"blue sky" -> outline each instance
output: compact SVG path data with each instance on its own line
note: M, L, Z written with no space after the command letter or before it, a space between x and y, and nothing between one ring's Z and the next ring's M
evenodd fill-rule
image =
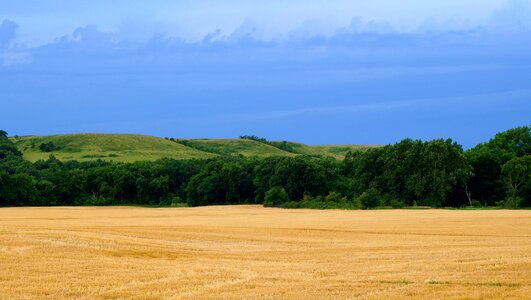
M254 134L275 140L284 139L314 144L359 143L379 144L396 142L406 137L426 139L451 137L469 148L507 128L531 124L531 0L368 1L201 1L64 1L29 1L1 1L0 6L0 128L17 135L89 132L140 133L170 137L236 137L243 134Z

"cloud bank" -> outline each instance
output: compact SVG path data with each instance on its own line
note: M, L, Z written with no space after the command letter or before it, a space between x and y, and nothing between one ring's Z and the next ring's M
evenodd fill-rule
M487 24L464 29L435 20L427 21L416 30L404 32L396 29L390 22L355 17L347 24L322 33L319 22L308 21L299 28L271 36L266 24L248 18L229 32L215 28L194 42L159 30L145 39L132 38L126 29L116 31L103 29L95 25L82 26L39 47L17 42L17 33L25 28L9 20L3 21L0 30L0 90L4 91L0 102L5 113L0 123L0 127L16 134L47 134L68 132L131 132L180 137L234 137L244 134L256 134L272 139L288 139L311 143L390 143L405 137L431 138L453 136L469 147L506 128L528 123L531 110L529 83L531 76L531 33L528 20L529 8L524 2L513 1L490 16Z

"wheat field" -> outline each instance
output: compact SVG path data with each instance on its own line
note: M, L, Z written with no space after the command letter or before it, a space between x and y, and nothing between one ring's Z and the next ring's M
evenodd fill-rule
M109 207L0 208L0 299L123 299L190 299L213 298L325 299L395 299L399 298L460 299L520 299L531 297L531 211L396 210L350 211L285 210L255 206L220 206L196 208L160 208Z

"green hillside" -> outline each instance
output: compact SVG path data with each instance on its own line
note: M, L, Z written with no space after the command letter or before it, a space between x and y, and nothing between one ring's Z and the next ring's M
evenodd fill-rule
M260 158L274 156L294 156L295 154L281 150L273 146L252 140L240 139L179 139L177 141L186 145L202 151L218 154L223 156L232 155L241 155L245 157L258 157Z
M348 152L357 150L364 151L370 148L379 147L379 145L312 145L312 146L299 143L291 142L287 142L287 145L291 147L295 153L301 154L312 155L318 155L329 156L333 157L337 159L343 159Z
M99 159L120 162L129 162L143 160L154 160L162 158L187 159L204 159L219 156L267 157L274 156L317 155L331 156L337 159L343 159L346 153L351 150L364 150L375 146L357 145L333 145L311 146L299 143L291 142L285 143L291 148L290 152L275 147L276 143L269 144L253 140L243 139L182 139L170 140L152 136L128 134L66 134L64 135L12 137L12 140L23 153L25 159L32 161L48 158L53 153L59 160L68 160L89 161Z
M214 154L205 152L157 137L143 135L121 134L67 134L65 135L39 136L30 136L13 138L14 142L23 153L25 159L32 161L43 159L47 159L52 152L59 160L70 160L87 161L99 159L121 162L127 162L143 160L154 160L162 158L188 159L195 158L201 159L217 156ZM46 144L51 142L54 145L53 150L49 152L44 152L39 148L41 144Z

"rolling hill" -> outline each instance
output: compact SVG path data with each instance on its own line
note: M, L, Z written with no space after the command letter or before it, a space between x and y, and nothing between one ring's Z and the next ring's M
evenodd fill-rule
M295 156L296 154L288 152L267 144L251 140L243 139L179 139L177 141L195 149L216 154L223 156L232 155L240 155L246 157L260 157L260 158L272 156Z
M98 159L122 162L128 162L144 160L154 160L162 158L185 159L205 159L220 156L266 157L274 156L319 155L330 156L341 160L349 150L364 150L376 146L358 145L325 145L313 146L292 142L286 142L293 149L289 152L278 148L273 145L245 139L174 139L170 140L153 136L129 134L65 134L63 135L11 137L13 141L27 160L34 161L41 159L46 159L53 153L59 160L68 160L89 161Z
M68 134L64 135L40 136L30 136L14 138L12 139L27 160L34 161L41 159L47 159L52 152L59 160L70 160L87 161L99 159L106 160L111 160L119 162L127 162L143 160L154 160L162 158L189 159L194 158L203 159L217 156L214 154L205 152L157 137L142 135L120 134ZM49 152L44 152L39 148L41 144L51 143L57 148Z
M333 157L337 159L343 159L348 152L357 150L362 151L375 147L379 147L381 145L310 145L306 145L301 143L291 142L287 142L287 145L291 147L295 153L307 155L318 155L329 156Z

